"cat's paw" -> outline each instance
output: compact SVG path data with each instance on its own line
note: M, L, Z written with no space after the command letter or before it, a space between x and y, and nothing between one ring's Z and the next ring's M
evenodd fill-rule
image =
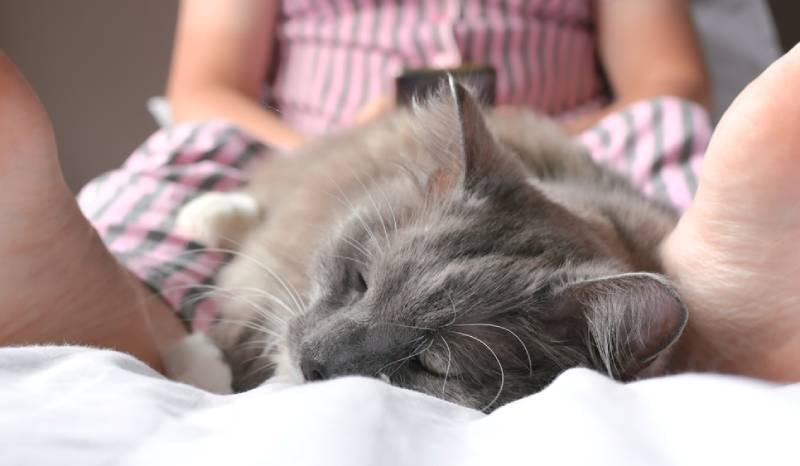
M262 217L260 206L252 196L239 192L210 192L201 195L189 202L180 211L176 220L176 230L193 240L211 247L220 247L224 248L237 247L242 237L259 223Z
M206 334L197 332L183 338L162 353L162 358L167 376L171 379L191 385L218 394L232 394L232 371L225 360L222 352Z

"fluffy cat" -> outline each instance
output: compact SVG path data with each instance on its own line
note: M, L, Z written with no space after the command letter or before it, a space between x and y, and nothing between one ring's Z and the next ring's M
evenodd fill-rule
M177 222L213 246L237 249L240 254L219 273L217 299L223 315L209 332L232 366L234 390L247 390L274 376L296 381L313 381L348 375L380 377L394 384L486 411L545 388L561 371L578 366L593 368L625 381L658 371L658 362L682 331L689 316L674 287L660 273L658 245L675 224L677 215L662 203L646 199L623 179L592 162L586 153L550 123L530 113L484 114L465 88L452 80L430 101L358 129L318 140L288 157L275 157L254 168L251 184L240 192L202 196L185 208Z

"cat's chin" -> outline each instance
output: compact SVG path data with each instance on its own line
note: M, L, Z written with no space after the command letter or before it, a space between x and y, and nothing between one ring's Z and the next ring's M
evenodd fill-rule
M283 344L278 351L271 357L275 365L275 369L273 374L268 381L270 383L276 383L294 385L303 384L305 380L298 365L294 363L287 347Z

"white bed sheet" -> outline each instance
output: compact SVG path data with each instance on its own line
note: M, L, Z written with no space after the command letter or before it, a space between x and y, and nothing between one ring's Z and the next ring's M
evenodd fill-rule
M81 348L36 347L0 349L0 465L89 465L114 464L137 465L370 465L583 465L800 464L800 385L780 387L744 379L705 375L675 376L623 385L585 369L568 370L543 392L506 406L488 415L369 379L349 378L294 387L266 386L244 394L219 396L164 379L136 360L119 353Z

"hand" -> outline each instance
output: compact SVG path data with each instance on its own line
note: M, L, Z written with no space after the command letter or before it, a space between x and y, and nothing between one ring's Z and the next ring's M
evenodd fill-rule
M360 126L376 119L396 109L395 99L393 95L383 94L369 101L357 112L352 121L352 126Z
M690 368L718 370L782 381L800 381L800 250L797 246L800 236L800 107L800 48L796 47L744 90L723 117L709 146L694 204L665 243L663 253L668 271L678 282L680 290L692 312L681 354Z

